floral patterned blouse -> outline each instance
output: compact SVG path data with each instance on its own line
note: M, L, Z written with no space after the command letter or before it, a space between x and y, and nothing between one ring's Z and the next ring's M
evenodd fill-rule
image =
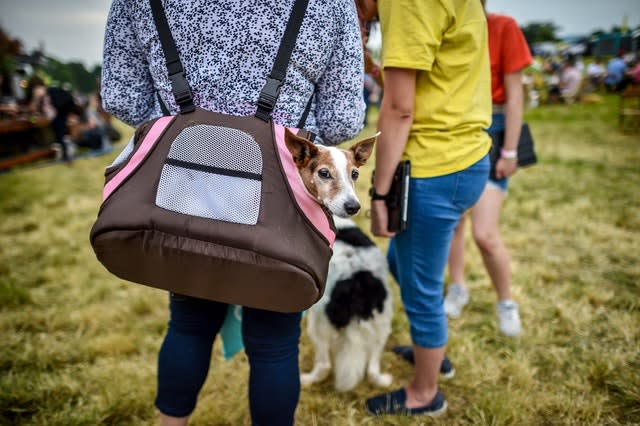
M293 0L163 0L164 9L194 96L194 104L208 110L235 115L251 115L255 113L259 93L271 68L293 4ZM361 130L364 116L363 85L363 53L355 8L353 0L310 0L288 68L286 78L272 116L275 122L290 127L296 127L311 95L315 95L305 127L318 135L322 143L337 144L353 137ZM148 0L114 0L109 14L105 36L101 92L105 109L116 117L133 126L162 115L158 95L172 114L179 111L173 97L164 57Z

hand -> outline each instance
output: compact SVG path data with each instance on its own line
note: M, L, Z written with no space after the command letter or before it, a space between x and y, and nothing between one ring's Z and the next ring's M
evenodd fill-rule
M368 73L374 80L379 87L383 86L382 76L379 65L375 63L369 51L365 49L364 56L365 69L365 73Z
M512 159L500 158L497 160L495 173L498 180L503 178L512 176L516 172L518 167L517 163L517 159Z
M371 200L371 231L375 236L391 238L396 234L388 231L388 212L387 207L384 200Z

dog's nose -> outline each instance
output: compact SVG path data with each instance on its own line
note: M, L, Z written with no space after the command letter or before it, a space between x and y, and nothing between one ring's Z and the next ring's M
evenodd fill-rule
M351 200L346 202L345 201L344 208L345 210L348 215L354 215L359 211L360 207L359 201Z

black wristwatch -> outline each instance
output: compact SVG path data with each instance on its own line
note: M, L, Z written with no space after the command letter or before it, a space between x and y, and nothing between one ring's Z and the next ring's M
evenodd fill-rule
M383 195L379 194L376 192L374 187L371 187L369 190L369 194L370 198L372 201L377 200L384 200L386 201L388 197L388 194Z

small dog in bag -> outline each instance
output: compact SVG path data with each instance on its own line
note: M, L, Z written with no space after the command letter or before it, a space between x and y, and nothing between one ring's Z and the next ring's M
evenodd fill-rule
M352 220L335 217L334 221L338 230L329 269L325 292L321 300L311 307L307 316L307 333L314 347L315 357L313 369L308 373L300 375L302 384L307 385L325 380L333 368L335 389L340 392L352 390L365 376L375 386L386 387L392 383L392 375L380 371L381 356L391 330L392 310L392 295L388 283L388 268L386 258L382 252Z
M302 182L307 193L333 215L344 218L355 215L360 210L360 204L355 191L355 183L359 176L358 168L365 164L372 152L378 134L357 142L348 149L318 145L305 138L286 129L285 136L285 144L292 156Z

